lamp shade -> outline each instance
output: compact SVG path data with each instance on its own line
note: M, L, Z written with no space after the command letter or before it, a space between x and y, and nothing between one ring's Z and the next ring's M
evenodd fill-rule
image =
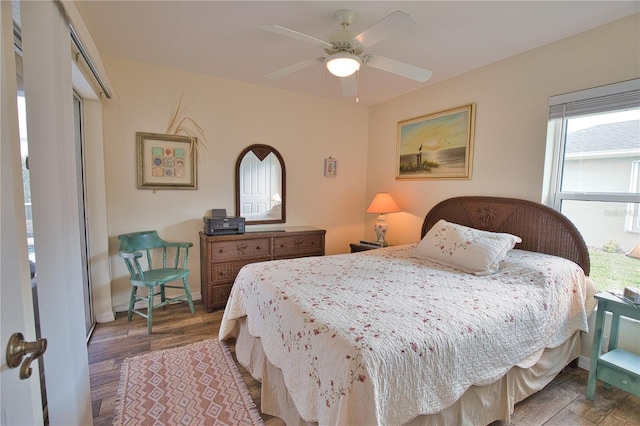
M382 193L377 193L367 210L367 213L375 213L380 214L400 212L401 210L398 205L389 193L384 192Z
M632 258L639 259L640 259L640 243L636 245L630 252L626 253L627 256Z
M346 77L351 75L358 71L362 63L361 57L345 52L338 52L326 58L325 63L326 67L329 71L332 74L339 77Z

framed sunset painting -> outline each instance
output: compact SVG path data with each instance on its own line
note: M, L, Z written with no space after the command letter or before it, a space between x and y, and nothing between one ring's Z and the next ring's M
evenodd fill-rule
M475 118L475 103L399 122L397 130L396 179L471 179Z

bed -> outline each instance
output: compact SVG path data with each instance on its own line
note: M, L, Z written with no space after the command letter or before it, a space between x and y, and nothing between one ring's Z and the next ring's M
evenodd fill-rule
M452 198L438 203L424 218L420 242L350 254L277 261L247 265L238 274L220 325L219 339L235 338L237 360L262 384L261 410L292 424L378 425L425 424L488 424L496 420L510 421L514 404L545 386L566 366L579 356L581 331L587 331L587 319L594 305L595 288L588 276L590 267L588 250L579 232L567 218L542 204L511 198L473 196Z

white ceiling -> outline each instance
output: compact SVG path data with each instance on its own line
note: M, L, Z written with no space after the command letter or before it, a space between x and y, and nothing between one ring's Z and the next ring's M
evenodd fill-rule
M635 1L288 1L106 1L83 0L76 2L102 54L227 78L354 103L354 98L343 98L338 78L328 74L321 63L277 80L267 80L265 74L307 59L326 56L322 48L259 29L260 24L277 24L324 40L329 32L340 28L334 13L343 8L353 9L357 14L350 28L359 33L395 10L400 10L411 15L418 23L367 49L364 53L373 53L432 70L434 75L426 83L420 83L366 66L362 68L359 77L359 102L364 105L372 105L506 58L594 28L640 11L640 2Z

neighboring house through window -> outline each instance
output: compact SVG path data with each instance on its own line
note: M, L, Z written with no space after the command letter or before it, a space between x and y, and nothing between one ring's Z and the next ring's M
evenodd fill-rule
M626 286L640 287L640 80L634 80L556 96L550 97L550 117L548 129L547 183L546 202L570 218L581 232L589 248L591 260L591 275L599 289L622 289Z

